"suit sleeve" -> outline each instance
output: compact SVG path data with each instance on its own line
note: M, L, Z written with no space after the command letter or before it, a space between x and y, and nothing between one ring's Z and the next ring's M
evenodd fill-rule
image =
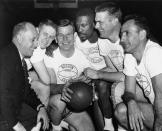
M17 112L16 114L17 109L14 105L14 101L15 97L14 95L9 93L9 89L13 88L12 87L10 83L11 83L11 79L13 78L9 77L10 74L6 71L5 66L6 65L2 63L2 59L0 57L0 115L2 115L2 116L1 120L2 119L6 120L9 125L10 129L11 128L18 122L17 117Z
M36 94L32 88L31 90L31 86L28 82L28 85L25 89L25 93L24 100L26 104L30 105L33 109L37 110L38 105L42 104L40 100L37 98Z

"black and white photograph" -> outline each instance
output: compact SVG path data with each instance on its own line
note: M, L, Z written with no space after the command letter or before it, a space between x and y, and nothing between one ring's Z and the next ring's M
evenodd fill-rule
M162 0L0 0L0 131L162 131L162 14Z

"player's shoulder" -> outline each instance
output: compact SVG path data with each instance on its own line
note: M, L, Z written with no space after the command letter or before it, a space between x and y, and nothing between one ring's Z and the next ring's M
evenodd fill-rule
M160 45L156 42L149 40L148 41L145 48L145 52L148 54L152 52L156 52L157 53L161 52L162 54L162 46Z

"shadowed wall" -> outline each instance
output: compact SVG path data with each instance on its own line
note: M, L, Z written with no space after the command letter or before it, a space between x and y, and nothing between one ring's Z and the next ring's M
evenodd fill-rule
M73 20L75 16L76 11L80 8L89 7L93 9L95 8L95 6L103 2L97 1L99 2L79 2L78 4L78 8L68 9L51 8L49 9L35 9L33 5L33 1L32 0L28 0L25 2L13 2L13 0L12 1L12 3L7 1L8 0L1 0L0 3L0 48L4 46L10 41L11 41L12 29L15 24L22 21L29 21L33 23L33 24L37 26L40 21L47 18L52 19L55 23L58 19L65 18L69 18ZM161 43L162 43L162 17L160 13L161 11L162 13L162 2L160 1L149 0L149 1L145 0L141 1L124 0L118 0L118 2L121 6L123 12L123 16L132 13L137 13L145 16L148 20L149 21L151 30L155 38Z

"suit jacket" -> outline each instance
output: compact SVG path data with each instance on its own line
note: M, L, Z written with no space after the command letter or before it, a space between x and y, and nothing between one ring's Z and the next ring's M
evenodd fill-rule
M30 87L30 84L28 84L29 86L25 86L25 80L24 73L21 60L20 55L16 47L13 43L11 44L10 44L1 50L0 51L0 121L7 121L8 125L12 128L18 121L18 119L17 118L20 112L21 106L23 102L27 103L29 105L35 109L36 109L39 104L41 104L40 100L37 97L35 93Z

